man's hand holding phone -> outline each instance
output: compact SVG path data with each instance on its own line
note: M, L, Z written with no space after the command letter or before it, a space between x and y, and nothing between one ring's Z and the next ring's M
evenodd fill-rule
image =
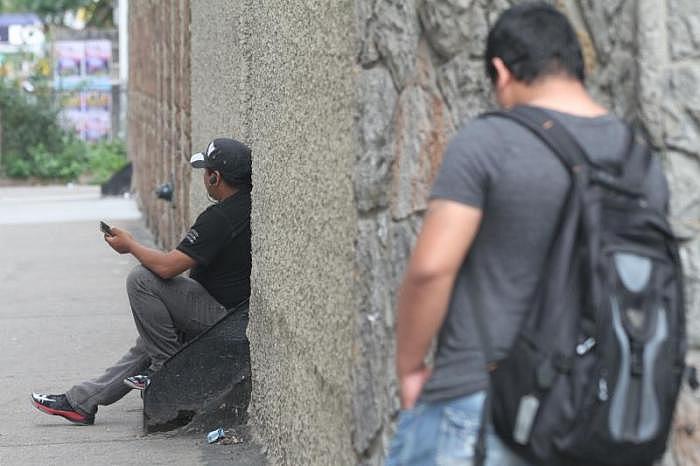
M108 236L112 236L112 234L111 227L103 221L100 221L100 231L102 231L102 233Z
M126 231L115 227L111 227L104 222L100 222L100 228L104 235L105 240L109 245L113 249L120 254L131 253L131 246L133 242L133 237Z

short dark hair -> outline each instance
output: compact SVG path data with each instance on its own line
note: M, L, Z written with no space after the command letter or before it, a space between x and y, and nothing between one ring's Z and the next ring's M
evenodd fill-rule
M215 172L218 172L222 180L229 186L236 189L243 190L247 189L252 190L252 181L250 177L237 177L228 173L223 172L210 168L205 168L207 175L212 174Z
M244 178L240 178L225 174L222 173L222 178L226 184L234 188L241 190L252 190L252 180L248 177Z
M488 34L485 56L487 74L493 83L497 78L496 70L492 63L493 58L499 57L517 80L530 84L541 77L560 74L565 74L582 82L585 80L584 62L581 47L576 34L569 20L554 7L542 2L518 4L503 12Z

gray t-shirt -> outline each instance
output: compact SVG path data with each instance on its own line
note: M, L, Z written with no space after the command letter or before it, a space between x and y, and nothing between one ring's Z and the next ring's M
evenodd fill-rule
M448 146L430 199L446 199L480 208L483 212L480 228L469 252L459 271L451 296L447 315L439 334L433 375L425 385L421 399L430 402L448 399L473 393L487 388L485 362L473 315L473 308L480 303L488 326L493 348L497 358L505 356L515 337L535 290L554 231L555 225L569 189L569 177L561 163L542 141L517 123L498 117L489 117L473 121L460 130ZM602 165L615 164L623 154L628 135L625 123L611 115L589 118L554 112L550 113L572 133L593 161ZM668 190L659 161L655 157L646 190L651 205L664 209L668 201Z

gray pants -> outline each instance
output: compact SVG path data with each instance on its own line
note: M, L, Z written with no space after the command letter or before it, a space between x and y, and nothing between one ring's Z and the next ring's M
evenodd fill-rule
M134 346L114 365L106 370L101 376L74 386L65 394L73 408L89 415L97 411L98 405L110 405L123 397L131 390L123 382L124 378L141 373L147 369L157 371L169 357L173 355L182 345L184 340L192 338L208 328L225 315L226 309L212 297L208 293L197 281L180 276L169 280L163 280L145 267L139 265L132 270L127 279L127 291L134 319L139 335Z

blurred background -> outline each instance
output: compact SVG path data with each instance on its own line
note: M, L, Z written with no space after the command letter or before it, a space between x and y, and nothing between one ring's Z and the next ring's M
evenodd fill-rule
M137 397L128 402L134 418L122 418L123 405L117 405L103 431L65 431L44 427L26 414L25 397L39 383L58 383L67 369L56 358L75 346L68 331L38 342L37 319L74 330L80 321L80 343L102 349L71 369L70 379L104 367L134 333L122 285L131 263L118 263L97 232L97 219L134 231L165 248L175 247L197 214L209 205L200 175L191 170L188 157L218 135L240 139L253 147L253 268L249 332L254 387L249 418L272 464L350 464L380 466L392 436L398 405L394 367L395 295L426 208L426 199L446 145L461 123L492 107L483 66L484 38L502 10L523 0L131 0L41 0L0 0L0 245L0 294L9 305L0 306L1 367L0 394L0 464L57 464L56 447L74 464L96 464L89 455L77 462L74 452L111 449L136 464L190 453L179 441L132 443L142 402ZM691 357L700 366L700 96L700 0L548 0L571 19L585 51L588 90L605 106L639 126L662 161L672 190L671 219L684 244ZM683 393L665 466L700 465L700 395ZM134 194L128 199L102 196L99 186L114 173L130 174L113 193ZM4 460L3 453L16 455L17 462ZM104 328L102 315L114 320ZM180 457L178 464L198 464Z
M126 1L105 0L1 0L0 9L0 185L63 183L101 184L127 164L125 147L126 93L126 21L119 22L120 12L126 15Z

